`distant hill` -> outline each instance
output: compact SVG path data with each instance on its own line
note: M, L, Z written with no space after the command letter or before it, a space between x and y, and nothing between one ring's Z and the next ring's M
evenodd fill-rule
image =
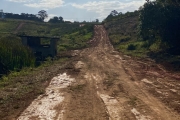
M130 12L123 14L115 16L108 16L103 22L105 27L108 32L111 43L113 44L116 50L123 52L127 54L130 54L136 56L140 56L145 55L144 52L144 50L142 54L140 52L141 52L139 46L140 48L139 44L143 44L143 42L138 40L138 28L137 30L139 23L139 11L134 11L136 12ZM136 48L131 48L135 50L132 51L127 50L130 49L127 47L133 44L135 44L137 50L134 49Z
M0 34L3 33L12 33L21 34L32 35L36 35L57 36L61 36L63 34L70 32L75 29L79 27L79 24L62 23L56 23L58 24L53 23L37 22L25 20L11 19L7 19L3 20L0 20ZM19 25L21 25L21 26L18 30ZM23 26L22 24L23 22Z

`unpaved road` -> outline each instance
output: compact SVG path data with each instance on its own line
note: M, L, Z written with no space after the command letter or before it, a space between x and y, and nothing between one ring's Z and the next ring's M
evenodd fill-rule
M99 25L100 26L95 26L95 34L93 39L89 43L92 47L79 51L75 51L75 55L74 62L68 65L64 71L52 79L49 86L46 90L45 94L40 96L19 116L18 120L180 120L180 85L179 76L167 72L162 68L160 66L149 60L142 62L143 61L134 60L127 56L122 55L114 50L110 42L104 27Z

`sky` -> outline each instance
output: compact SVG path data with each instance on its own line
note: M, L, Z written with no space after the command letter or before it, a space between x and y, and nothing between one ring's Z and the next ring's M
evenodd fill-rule
M51 18L55 16L61 16L65 19L63 20L72 21L93 21L97 19L101 21L107 17L113 9L123 13L124 13L128 11L131 12L135 10L138 10L140 6L142 6L145 2L145 0L0 0L0 7L4 12L21 14L22 13L36 14L41 10L46 10L48 14L49 18Z

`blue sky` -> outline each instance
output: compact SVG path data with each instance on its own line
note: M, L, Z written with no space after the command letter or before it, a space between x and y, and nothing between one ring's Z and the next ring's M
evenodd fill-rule
M46 10L49 16L49 17L58 16L62 16L65 20L76 21L84 21L82 20L91 21L97 19L101 21L107 17L110 13L113 10L117 10L118 12L122 12L124 13L128 11L132 11L136 10L145 3L145 0L0 0L0 9L3 9L4 12L17 13L19 14L22 13L36 14L41 10Z

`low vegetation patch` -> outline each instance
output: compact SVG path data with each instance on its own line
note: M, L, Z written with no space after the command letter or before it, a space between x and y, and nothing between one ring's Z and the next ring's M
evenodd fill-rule
M78 28L77 28L72 32L68 34L63 35L62 37L58 43L58 52L69 50L81 49L89 46L88 45L87 43L89 39L90 40L93 36L93 25L85 25L85 26Z
M33 54L30 49L22 45L22 44L19 38L15 36L11 35L5 35L7 36L0 37L0 61L1 65L0 72L1 76L3 74L4 70L10 71L11 70L19 70L23 68L24 67L34 67L35 63L35 58Z
M10 119L17 118L24 109L28 107L32 100L34 99L41 94L43 94L45 89L48 85L51 79L58 74L63 66L61 65L66 65L68 60L67 58L62 58L56 61L51 61L47 62L41 66L36 68L25 68L23 69L19 72L12 72L8 75L7 76L3 76L0 80L0 116L1 120L5 120Z

